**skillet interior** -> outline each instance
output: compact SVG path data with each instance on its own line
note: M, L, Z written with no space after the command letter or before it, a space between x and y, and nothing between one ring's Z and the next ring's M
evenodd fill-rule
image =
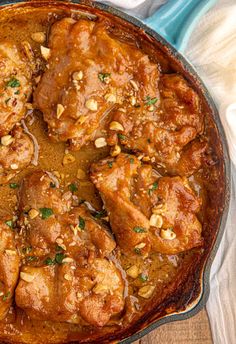
M214 255L216 248L212 249L218 233L219 233L221 221L223 227L227 210L229 181L229 177L228 156L225 141L224 135L219 121L217 112L210 97L193 70L185 60L173 49L156 34L150 30L146 29L147 35L144 31L144 27L135 27L132 23L136 24L137 21L126 16L103 5L98 5L91 7L84 5L80 5L80 9L111 18L115 14L121 17L114 20L113 34L125 40L134 40L139 47L151 56L152 60L160 64L163 72L177 71L185 76L200 96L203 102L206 115L206 126L207 130L206 134L209 139L210 145L214 150L215 157L218 162L210 171L206 171L205 177L209 178L208 187L209 196L207 200L207 209L204 217L203 234L205 243L202 251L199 250L194 257L194 264L187 264L186 274L182 273L177 289L175 284L170 285L163 294L163 299L155 304L146 306L144 314L127 328L118 329L114 334L114 327L108 327L104 330L93 332L89 332L89 339L86 338L88 334L84 335L78 334L74 328L74 333L70 333L64 342L68 341L72 342L80 338L81 342L110 342L120 340L138 332L158 320L155 326L172 319L176 319L176 316L169 317L171 314L184 312L198 302L198 305L192 313L195 312L203 306L208 294L208 284L209 262L204 277L203 274L207 260L211 261L210 254ZM6 33L10 23L21 26L26 24L18 21L17 13L23 9L26 11L35 11L38 7L44 6L43 10L46 10L45 3L38 2L36 3L21 5L14 7L14 16L6 22ZM62 3L58 3L56 9L59 13L62 10L68 13L72 9L78 9L77 5L67 5ZM48 157L42 163L42 167L48 169ZM15 342L6 332L3 338ZM27 171L25 171L17 177L16 181L20 180ZM13 9L10 9L5 11L7 16L9 14ZM6 195L7 189L2 191L2 197ZM51 2L52 12L56 6ZM103 13L104 9L112 13ZM4 10L2 10L3 15L1 21L4 19ZM63 154L63 147L61 147L61 154ZM54 166L55 160L50 163ZM221 216L225 210L224 218ZM191 256L189 261L193 262ZM125 20L131 21L128 24ZM34 323L33 327L38 326ZM87 193L86 189L83 193ZM127 340L130 341L135 338Z

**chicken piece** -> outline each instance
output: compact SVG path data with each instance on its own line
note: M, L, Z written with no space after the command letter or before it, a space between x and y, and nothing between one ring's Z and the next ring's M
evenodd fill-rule
M13 232L7 223L10 224L10 220L5 219L0 221L0 320L4 319L12 303L15 287L18 279L19 271L19 257L15 245Z
M202 227L197 218L197 214L200 209L201 201L194 193L191 189L186 178L174 177L159 177L150 165L141 165L140 161L134 156L121 153L116 159L113 158L105 159L93 164L91 170L91 179L99 191L109 215L111 227L122 250L126 253L133 253L145 255L151 250L166 254L175 254L202 245L201 233Z
M204 157L204 153L207 147L206 142L194 141L198 134L202 133L203 129L203 115L201 109L199 98L195 92L189 87L187 83L181 76L173 74L162 76L160 84L161 99L155 112L151 113L146 109L141 108L131 111L123 111L123 109L115 109L111 118L110 128L107 141L109 145L115 145L119 142L127 148L137 152L144 153L147 157L151 158L154 165L162 166L166 172L172 175L190 176L201 167ZM113 122L120 124L120 129L118 126L114 128ZM150 105L148 108L156 106L156 100L155 105Z
M20 275L21 278L17 286L15 294L16 305L21 308L33 319L41 320L66 321L70 320L71 316L75 313L77 304L76 299L76 292L73 286L72 279L74 275L74 270L71 269L71 264L63 264L59 266L48 266L38 267L26 266L22 267ZM68 276L70 276L71 280L67 280L64 276Z
M139 207L134 205L132 201L132 192L134 180L138 175L138 170L142 163L135 157L130 155L120 154L116 159L110 158L102 160L92 165L91 172L91 179L99 191L103 200L106 210L107 208L110 224L118 243L123 250L131 253L140 252L144 254L148 253L150 249L150 241L148 233L149 227L150 227L148 218L140 211Z
M32 91L32 85L31 80L35 67L34 62L33 53L28 43L24 41L18 48L16 45L9 42L2 42L0 45L0 111L1 115L0 120L0 137L1 137L9 133L9 131L13 129L14 125L22 119L26 111L26 103L30 96Z
M129 45L112 37L108 31L111 26L111 22L94 22L83 19L76 21L71 18L64 18L52 26L48 46L50 50L50 57L48 61L48 66L34 94L35 105L43 112L44 118L48 124L50 137L58 141L70 141L72 148L79 150L81 146L95 139L99 134L109 113L116 105L134 108L136 104L148 97L154 98L159 97L158 84L159 74L157 65L151 62L147 56L133 45Z
M112 252L116 245L112 237L101 223L93 218L84 205L71 208L72 200L72 196L71 192L62 193L60 189L55 187L54 181L50 178L48 174L41 171L38 171L24 178L20 191L19 200L19 209L21 213L20 225L27 230L30 245L36 249L34 253L38 256L43 256L52 252L54 253L57 243L61 243L70 256L83 261L92 255L96 254L103 257Z
M27 167L30 163L33 157L34 152L34 148L33 143L28 135L23 132L22 128L18 127L15 127L7 138L10 143L6 145L0 145L0 184L5 184L23 169Z
M165 129L174 130L180 130L184 126L189 126L194 128L198 134L202 133L204 128L204 118L199 97L196 92L192 89L185 79L181 75L175 74L166 74L161 77L159 86L160 88L161 101L162 113L161 120L163 121Z
M91 324L95 326L104 326L109 320L113 316L119 313L123 310L124 306L124 283L122 279L121 275L119 271L112 262L104 259L95 259L95 260L92 266L92 274L91 278L94 283L95 281L93 288L90 292L90 294L82 299L82 297L79 306L81 315L84 320ZM84 291L80 290L80 291L83 296L83 292Z
M103 326L109 321L110 317L122 311L124 304L123 294L124 288L124 284L119 271L112 262L105 259L95 259L93 263L88 267L76 270L75 263L66 263L56 266L32 267L24 266L21 271L21 278L15 293L16 302L17 306L23 309L30 318L40 320L48 320L64 322L81 322L81 317L88 323L95 326Z
M97 326L103 326L109 321L110 317L122 311L124 304L124 283L119 269L110 261L104 258L109 256L115 248L116 244L110 233L106 229L103 223L92 217L85 205L71 207L71 192L64 193L54 182L50 175L39 170L23 179L19 196L19 209L21 213L19 224L21 228L22 237L26 236L30 248L30 257L35 259L27 260L28 252L23 261L28 264L23 266L20 273L21 278L16 290L16 304L21 308L33 319L80 323L82 317L85 322Z

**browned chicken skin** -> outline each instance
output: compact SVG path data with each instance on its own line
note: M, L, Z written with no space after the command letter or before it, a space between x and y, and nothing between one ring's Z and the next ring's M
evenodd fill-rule
M124 304L123 294L124 286L120 272L113 263L106 258L114 249L116 245L114 240L101 223L93 218L84 205L77 207L72 206L72 194L68 192L64 193L53 184L53 180L45 173L39 171L25 178L21 187L19 207L21 214L20 223L23 233L28 237L28 244L34 249L30 252L30 256L37 256L37 260L30 266L24 265L21 270L21 279L16 290L16 302L18 306L25 310L28 315L34 319L59 321L80 322L82 318L86 322L96 326L103 326L109 321L110 317L122 311Z
M107 141L109 145L115 145L119 143L127 148L139 153L144 153L147 158L151 160L154 165L162 166L166 172L172 175L191 175L201 167L207 144L204 142L194 140L203 130L203 116L198 96L189 86L182 76L174 74L165 75L160 78L160 100L156 100L154 105L145 105L140 105L140 108L127 111L121 108L114 111L111 123L117 123L121 125L120 129L111 127ZM150 113L150 109L155 110ZM152 99L148 101L151 103Z
M34 153L34 149L33 144L29 136L23 132L22 128L16 126L12 131L9 139L11 142L7 145L0 145L0 184L5 184L23 169L27 167L30 163L32 159Z
M12 226L12 221L6 217L5 220L1 219L0 224L0 320L4 319L12 303L14 294L14 290L18 279L19 271L19 257L15 245L14 236Z
M43 112L45 121L49 124L50 136L59 141L65 141L69 139L76 150L96 137L96 130L103 125L102 121L114 107L124 103L129 107L136 95L137 102L147 97L158 97L159 93L157 88L159 73L156 65L150 62L149 58L134 46L130 46L111 37L107 31L109 24L89 21L81 19L77 21L70 18L65 18L52 26L48 45L50 49L49 67L45 72L34 95L36 106ZM133 78L136 80L135 89L132 85Z
M19 123L26 113L26 104L32 92L32 76L35 69L35 63L33 53L28 42L22 42L20 47L8 42L4 42L0 44L0 140L1 144L0 149L0 184L5 184L19 172L30 164L34 150L33 143L29 137L23 133Z
M133 155L120 154L116 159L112 158L102 160L92 165L91 174L92 180L100 192L102 198L109 215L110 223L119 245L125 252L145 255L151 250L166 254L175 254L192 248L202 244L201 231L202 227L196 216L200 209L201 203L189 186L186 178L174 177L157 177L152 169L151 165L142 165L140 161Z
M7 135L14 126L17 123L24 117L26 110L26 103L30 96L32 91L32 81L31 81L33 70L35 67L33 61L33 55L27 42L23 42L20 47L8 42L4 42L0 44L0 137Z

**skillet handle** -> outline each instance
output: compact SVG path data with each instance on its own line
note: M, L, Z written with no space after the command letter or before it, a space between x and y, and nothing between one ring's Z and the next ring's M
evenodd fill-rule
M158 11L151 16L143 20L144 23L162 36L178 50L183 52L186 47L187 43L192 32L196 24L200 17L208 11L218 0L168 0Z

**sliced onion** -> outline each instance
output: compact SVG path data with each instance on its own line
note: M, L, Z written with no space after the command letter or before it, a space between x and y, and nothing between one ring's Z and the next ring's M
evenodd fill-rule
M39 147L36 137L31 133L30 132L27 127L24 120L21 120L21 123L26 134L32 139L34 146L34 156L31 162L34 166L37 166L38 165L39 151Z

